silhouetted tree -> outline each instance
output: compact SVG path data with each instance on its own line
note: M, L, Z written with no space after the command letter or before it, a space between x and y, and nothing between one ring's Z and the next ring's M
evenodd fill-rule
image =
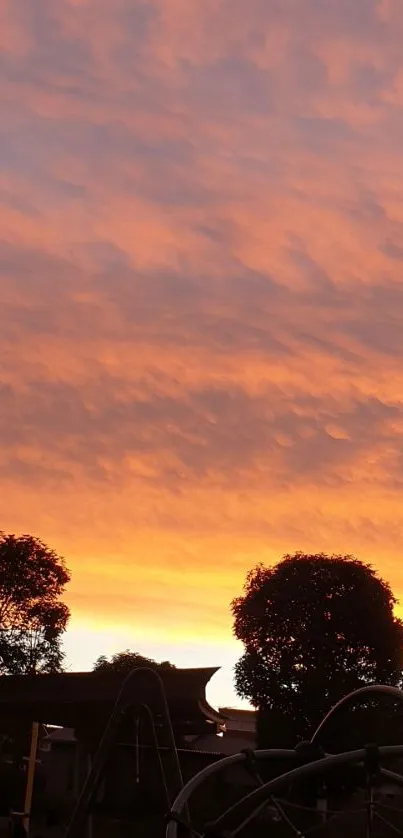
M127 674L135 668L142 667L146 667L159 670L174 669L174 665L167 661L159 663L150 658L141 655L135 652L128 650L122 652L116 653L109 659L105 656L100 656L95 662L93 672L102 673L112 672L122 674Z
M371 566L349 556L296 554L286 557L272 568L257 566L247 577L243 595L233 601L234 633L244 644L245 651L235 668L236 692L261 710L259 721L259 740L274 744L293 745L297 739L309 736L327 710L347 692L370 683L400 684L402 678L403 658L403 623L392 613L396 602L389 585L375 574Z
M61 671L63 656L61 648L61 639L69 618L69 609L60 599L70 576L63 559L37 538L27 535L18 537L0 532L0 674L27 674Z

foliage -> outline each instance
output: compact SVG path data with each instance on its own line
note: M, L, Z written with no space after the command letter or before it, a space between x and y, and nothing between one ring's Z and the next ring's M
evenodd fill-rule
M109 659L104 655L99 657L94 664L94 672L101 673L106 673L111 672L124 675L130 673L134 668L145 667L160 670L175 669L174 665L167 661L159 663L150 658L141 655L130 650L126 650L115 654Z
M396 602L389 585L377 576L372 567L350 556L296 553L287 556L271 569L260 565L248 573L243 595L233 601L234 633L244 644L245 650L235 669L236 688L239 695L250 700L260 711L260 730L277 737L284 744L294 744L297 738L310 735L318 722L336 701L352 690L370 683L400 684L402 678L403 658L403 623L392 613Z
M70 577L63 559L38 539L29 535L18 537L0 532L0 674L29 674L61 671L62 665L61 637L66 628L69 617L69 609L59 600Z

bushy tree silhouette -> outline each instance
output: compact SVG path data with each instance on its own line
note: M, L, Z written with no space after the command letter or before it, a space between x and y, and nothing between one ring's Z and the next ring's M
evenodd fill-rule
M70 576L63 559L38 539L29 535L18 537L0 532L0 674L26 674L61 671L63 656L61 648L61 637L66 628L69 617L69 609L60 599Z
M389 585L378 576L371 566L349 556L298 553L287 556L274 567L257 566L247 577L243 595L233 600L234 632L246 649L235 670L236 689L239 695L250 700L260 710L260 741L272 737L272 743L294 744L296 739L306 737L331 706L347 692L370 683L400 684L402 678L403 658L403 623L394 616L395 599Z
M130 650L126 650L115 654L109 659L103 655L96 660L93 671L99 673L105 673L112 672L124 675L136 668L141 667L146 667L159 670L174 669L174 665L167 661L159 663L150 658L141 655Z

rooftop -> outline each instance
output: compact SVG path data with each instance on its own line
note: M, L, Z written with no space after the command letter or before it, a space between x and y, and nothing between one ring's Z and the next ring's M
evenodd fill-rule
M90 722L94 716L108 717L126 678L120 674L108 673L85 672L50 675L20 676L0 676L0 713L2 718L28 719L66 727L76 727L78 723ZM162 679L172 719L199 716L212 721L222 721L221 715L208 705L205 695L206 686L218 668L174 669L158 671ZM127 703L157 705L158 697L154 679L144 672L128 686Z

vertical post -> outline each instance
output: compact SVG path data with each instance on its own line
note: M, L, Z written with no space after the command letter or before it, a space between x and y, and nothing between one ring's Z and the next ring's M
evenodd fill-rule
M371 838L373 830L374 812L374 792L373 787L369 779L369 784L367 790L367 813L366 834L367 838Z
M140 721L138 713L135 719L135 750L136 766L135 773L135 783L139 785L140 779L140 755L139 751L140 741L139 735L140 729Z
M89 750L88 745L75 731L76 741L75 763L74 780L74 790L75 806L83 788L91 771L92 763L91 754ZM85 822L86 838L92 838L92 816L88 810Z
M87 838L93 838L93 816L91 812L88 812L87 817ZM92 761L91 754L89 751L87 754L87 780L90 775L92 767Z
M81 789L82 785L81 778L81 746L75 730L76 745L75 743L74 768L74 780L73 785L74 805L79 796Z
M39 722L33 722L32 728L30 754L29 756L27 772L27 780L25 798L23 824L27 835L29 831L30 817L31 813L34 784L35 772L39 733Z

